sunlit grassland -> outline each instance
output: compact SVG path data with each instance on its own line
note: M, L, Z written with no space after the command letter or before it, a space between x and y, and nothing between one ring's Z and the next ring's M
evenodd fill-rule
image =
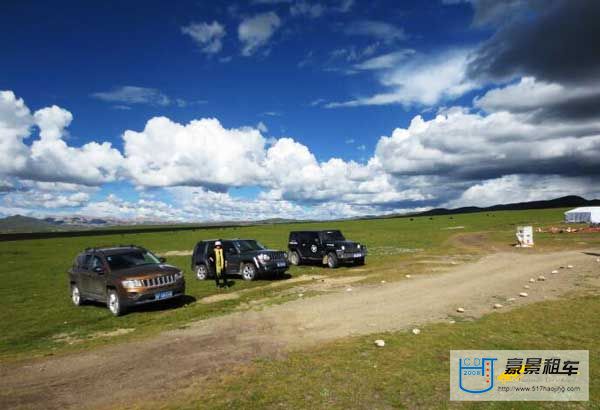
M141 245L158 253L191 250L197 240L211 238L255 238L271 248L286 249L289 230L340 228L348 238L367 244L370 251L366 266L359 268L348 267L332 270L311 266L294 267L289 272L293 277L305 274L338 275L367 275L367 281L383 278L394 280L402 278L406 272L418 273L427 269L427 264L417 262L440 256L465 256L472 258L489 251L491 246L498 250L509 249L514 240L515 226L521 224L540 226L556 225L562 221L564 210L516 211L432 217L379 219L321 223L280 224L170 232L125 234L6 242L0 242L0 254L3 262L0 268L0 361L35 355L55 354L135 337L144 337L162 330L175 328L192 321L228 312L253 299L263 299L281 291L286 285L275 289L267 286L271 281L267 279L246 283L237 277L231 290L217 290L211 281L202 282L195 280L188 256L170 257L168 262L184 269L187 285L187 302L182 305L164 304L135 310L124 317L116 318L100 305L89 305L78 308L72 306L69 299L66 272L78 252L87 247L104 245L127 244ZM598 234L536 234L537 248L532 252L575 247L587 247L600 242ZM233 292L249 288L237 299L211 304L198 303L201 298L220 292ZM109 338L91 337L95 334L122 328L136 329L125 336ZM467 236L477 232L483 233L474 242L457 241L457 235Z
M212 375L210 380L197 381L162 404L143 403L146 408L179 409L209 408L214 409L238 408L251 409L386 409L390 408L425 409L443 409L447 408L486 409L597 409L600 402L600 350L597 345L600 338L600 296L587 294L575 296L562 300L534 304L506 312L495 312L473 322L442 323L426 325L418 336L406 331L347 338L318 347L290 354L282 360L260 359L251 364L232 369L220 376ZM590 370L590 401L584 402L449 402L449 350L589 350ZM379 338L387 342L384 348L377 348L372 341Z

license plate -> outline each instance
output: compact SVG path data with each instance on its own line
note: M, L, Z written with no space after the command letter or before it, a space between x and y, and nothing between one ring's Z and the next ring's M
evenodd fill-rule
M277 267L285 267L286 265L286 263L284 262L277 262Z
M155 294L155 299L157 300L166 299L172 297L173 293L172 291L162 291L164 292L159 292Z
M362 254L360 253L355 253L354 256L354 258L358 258L362 257Z

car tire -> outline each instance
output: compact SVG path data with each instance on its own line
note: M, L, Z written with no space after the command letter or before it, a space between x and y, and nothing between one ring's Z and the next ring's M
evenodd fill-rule
M107 306L111 312L115 316L122 316L125 312L125 308L122 303L121 299L118 294L115 290L109 290L107 294Z
M292 265L296 266L300 265L300 261L301 262L299 254L295 251L291 251L289 255L289 261Z
M330 268L334 269L338 267L339 264L337 256L335 255L336 254L332 252L327 255L327 264L329 267Z
M200 264L196 266L195 274L196 272L196 279L199 280L204 280L208 279L208 269L206 265L204 264Z
M355 264L359 266L363 266L365 263L365 258L363 257L364 258L359 258L355 260Z
M257 270L255 266L253 264L249 263L244 263L241 270L241 275L243 279L247 281L251 281L255 279Z
M75 283L71 285L71 299L72 303L76 306L80 306L84 304L84 299L81 294L79 287L76 283Z

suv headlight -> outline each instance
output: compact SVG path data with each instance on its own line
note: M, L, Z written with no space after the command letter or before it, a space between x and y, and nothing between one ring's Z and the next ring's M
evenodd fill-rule
M341 245L341 250L344 251L345 250L345 246L343 245Z
M258 257L257 257L260 262L263 263L270 261L271 257L267 254L259 254Z
M141 280L136 279L134 280L128 280L122 281L122 284L124 288L138 288L143 286Z
M175 280L179 280L183 278L184 275L182 271L180 271L174 274L174 276Z

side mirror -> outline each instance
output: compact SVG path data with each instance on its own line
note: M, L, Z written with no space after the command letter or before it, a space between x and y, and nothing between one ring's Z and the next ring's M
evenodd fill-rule
M93 270L95 273L102 274L105 272L103 267L99 266L98 266L93 269Z
M159 260L161 263L165 263L166 262L166 258L164 257L160 257Z

